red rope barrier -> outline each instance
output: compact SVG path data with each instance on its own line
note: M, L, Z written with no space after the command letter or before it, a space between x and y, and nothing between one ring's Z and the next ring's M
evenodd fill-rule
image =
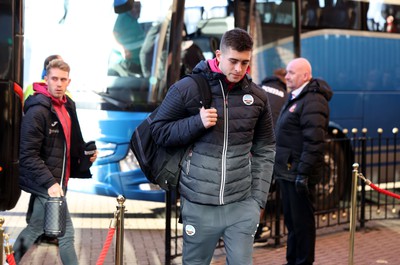
M400 199L400 195L396 194L386 190L380 188L374 184L372 183L370 183L369 186L375 190L379 192L395 198L398 199Z
M110 227L108 233L106 240L101 253L97 261L96 265L102 265L106 256L111 243L111 241L114 235L115 231L115 227Z
M16 264L13 254L8 254L6 258L7 261L9 265L16 265Z
M400 199L400 195L394 193L384 189L379 188L379 187L374 184L370 181L370 180L366 179L360 172L359 177L365 181L367 185L368 185L373 189L379 192L392 197L398 199Z

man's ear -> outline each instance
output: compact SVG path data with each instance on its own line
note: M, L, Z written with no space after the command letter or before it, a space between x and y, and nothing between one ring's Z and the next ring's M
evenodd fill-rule
M217 61L220 62L221 58L221 54L222 54L220 50L216 50L215 53Z
M309 73L307 72L305 72L304 75L304 80L305 82L310 81L311 77Z

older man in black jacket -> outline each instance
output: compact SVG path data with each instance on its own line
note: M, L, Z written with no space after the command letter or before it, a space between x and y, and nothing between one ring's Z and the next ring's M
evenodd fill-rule
M328 102L331 98L333 93L325 81L312 78L312 69L310 64L305 58L296 58L287 65L287 73L285 77L288 89L292 90L289 101L285 104L277 121L276 128L276 158L274 170L276 180L281 188L285 221L288 231L288 235L286 259L289 265L308 265L314 263L315 249L315 239L316 235L313 203L315 199L315 185L321 178L325 138L327 134L329 118L329 107Z

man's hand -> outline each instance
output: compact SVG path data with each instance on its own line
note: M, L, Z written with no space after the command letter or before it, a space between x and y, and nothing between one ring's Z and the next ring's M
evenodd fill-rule
M211 127L216 125L218 114L217 116L217 111L215 108L205 109L203 106L200 110L200 114L202 122L205 128L207 129Z
M295 185L296 191L298 194L302 194L307 195L309 194L308 183L308 177L306 176L301 175L297 175L295 181Z
M94 154L92 154L94 155L90 157L90 162L93 163L94 163L97 158L98 152L98 150L96 150Z
M48 193L50 197L60 197L64 195L63 192L62 188L61 187L58 183L57 183L53 185L48 189Z

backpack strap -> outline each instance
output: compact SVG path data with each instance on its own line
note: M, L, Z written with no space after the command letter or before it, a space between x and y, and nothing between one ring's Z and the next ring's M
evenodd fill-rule
M193 74L195 73L187 75L186 76L191 78L196 82L201 98L201 102L205 109L209 109L211 106L211 89L209 84L205 77L201 74L199 73Z

